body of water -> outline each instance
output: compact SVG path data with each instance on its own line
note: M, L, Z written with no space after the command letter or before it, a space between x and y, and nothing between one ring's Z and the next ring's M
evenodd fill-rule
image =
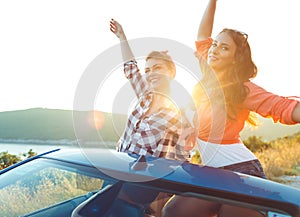
M42 144L44 145L30 144L10 144L0 143L0 152L7 152L11 154L17 155L21 154L26 153L31 149L32 149L32 151L37 153L38 154L44 153L44 152L60 148L64 149L65 148L72 148L72 146L62 145L50 145Z
M74 144L67 143L65 144L61 142L54 145L50 144L38 144L22 143L24 144L16 143L7 143L3 142L2 144L0 141L0 153L3 152L7 152L11 154L17 155L21 154L28 153L29 150L32 149L32 151L38 153L36 154L41 154L45 152L60 148L61 149L65 149L76 148L80 147L80 144L78 144L72 143ZM85 143L86 147L90 147L105 148L115 149L115 144L117 143L113 141L111 142L108 141L104 143L99 143L87 142Z

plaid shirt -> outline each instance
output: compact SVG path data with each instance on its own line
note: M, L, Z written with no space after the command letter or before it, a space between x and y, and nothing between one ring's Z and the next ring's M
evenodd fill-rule
M179 111L172 106L168 107L163 107L158 110L158 112L147 115L146 114L150 107L154 94L153 92L149 91L148 84L139 72L136 61L129 61L124 64L124 71L126 78L128 78L139 100L133 111L130 115L124 132L117 145L118 151L130 153L134 153L140 155L145 155L157 157L162 157L170 159L175 159L183 161L187 160L189 156L189 152L184 150L184 141L179 144L177 142L183 126L183 122Z

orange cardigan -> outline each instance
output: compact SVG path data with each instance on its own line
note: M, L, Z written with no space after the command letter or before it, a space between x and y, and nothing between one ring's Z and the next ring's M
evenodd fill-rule
M231 144L241 142L240 135L239 135L244 126L250 112L251 111L255 112L264 117L272 117L275 122L280 122L284 124L290 124L288 125L296 124L292 119L292 113L298 101L285 97L279 96L269 92L250 81L243 83L250 90L242 105L242 109L234 120L227 117L227 114L224 114L224 110L215 105L213 111L211 108L210 102L204 100L204 101L198 109L198 116L200 123L198 137L203 140L218 144ZM197 54L207 59L208 50L212 43L212 39L208 38L207 40L196 42Z

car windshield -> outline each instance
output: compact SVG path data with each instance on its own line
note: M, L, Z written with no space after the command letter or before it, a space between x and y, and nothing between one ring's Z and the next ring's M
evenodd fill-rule
M36 159L36 160L29 162L3 174L0 177L0 210L1 216L9 216L11 217L24 215L43 208L52 206L52 209L55 208L55 204L63 203L64 207L60 205L61 209L68 209L72 210L80 203L90 197L94 193L108 185L115 183L116 181L104 175L95 168L46 159Z
M161 210L168 203L169 199L175 196L192 197L192 200L198 200L199 207L208 202L217 205L218 209L218 217L239 217L243 216L260 217L292 217L285 214L284 209L285 204L283 203L277 208L266 207L250 199L247 203L239 200L239 198L227 198L227 194L210 195L209 191L204 194L195 190L198 186L189 186L184 183L161 179L155 179L151 181L143 182L130 182L115 179L103 173L94 167L54 159L38 158L14 168L1 174L0 179L0 210L1 216L16 217L14 216L31 217L43 217L48 216L71 217L73 212L77 216L87 216L92 217L97 216L143 216L146 212L148 216L157 217L161 217ZM137 175L133 173L129 175Z

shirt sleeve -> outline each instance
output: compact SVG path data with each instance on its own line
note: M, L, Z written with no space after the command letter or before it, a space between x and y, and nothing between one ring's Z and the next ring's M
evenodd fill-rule
M273 122L278 122L289 125L296 124L292 118L292 113L298 102L297 100L291 99L287 97L283 97L269 92L255 84L251 82L246 82L245 85L249 91L247 96L243 104L246 108L259 114L265 117L270 117L275 121Z
M142 96L148 88L147 85L147 83L140 73L139 69L135 60L132 60L125 63L124 64L124 73L126 78L130 81L131 85L132 86L135 93L138 98Z
M211 37L210 37L205 40L197 41L195 42L196 48L196 52L195 54L197 58L198 56L198 60L200 56L201 57L205 59L206 60L207 60L208 52L208 51L212 44L213 40Z

